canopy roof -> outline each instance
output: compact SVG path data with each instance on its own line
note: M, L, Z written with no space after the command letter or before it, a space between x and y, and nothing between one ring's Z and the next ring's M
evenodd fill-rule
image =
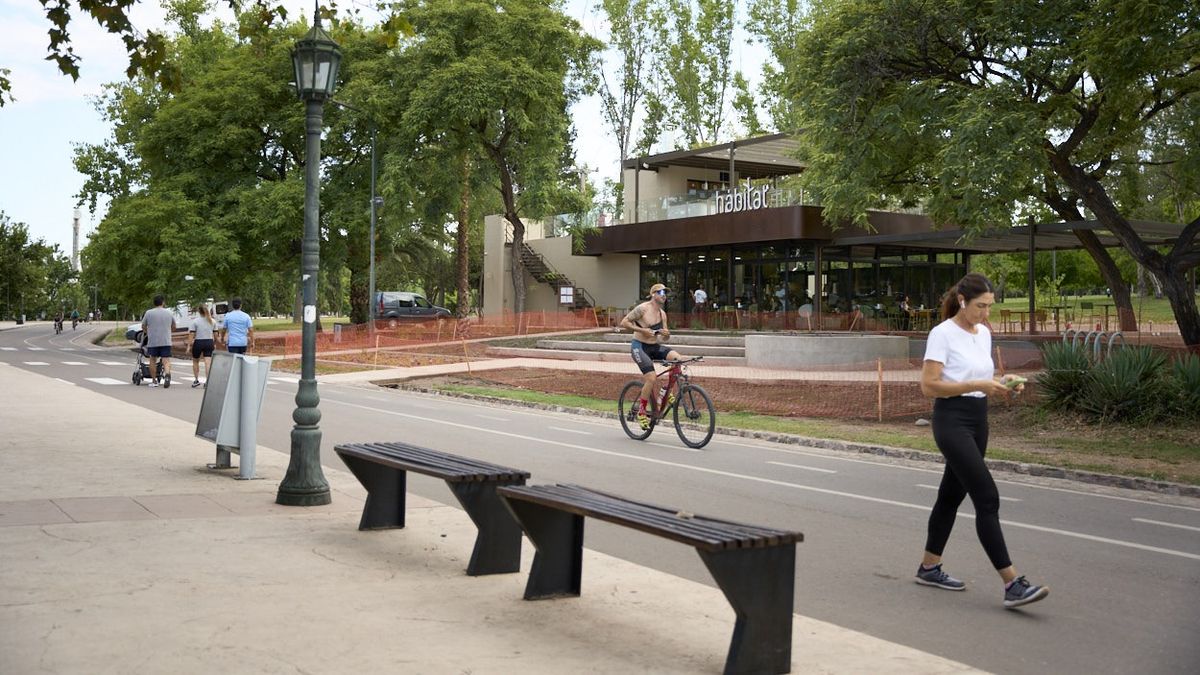
M635 170L640 162L643 170L654 170L674 166L681 166L726 171L730 169L731 150L736 172L740 178L760 179L797 174L803 172L804 166L795 156L799 143L791 135L779 133L689 150L681 150L626 160L622 165L622 169Z
M1030 225L997 229L972 236L962 229L948 229L890 234L883 232L845 236L835 236L834 245L882 245L891 244L982 253L1025 252L1030 249ZM1073 231L1086 230L1093 232L1104 247L1121 247L1121 242L1097 220L1034 224L1034 249L1039 250L1069 250L1083 247ZM1181 224L1134 220L1129 223L1148 245L1171 245L1185 227Z

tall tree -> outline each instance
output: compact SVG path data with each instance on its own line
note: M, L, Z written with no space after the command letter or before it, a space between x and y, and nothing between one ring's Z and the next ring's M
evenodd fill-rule
M751 0L748 7L747 30L754 40L766 46L772 58L762 65L763 78L760 93L764 106L770 117L772 126L777 130L798 129L791 92L801 89L793 82L794 70L784 64L792 64L803 25L807 3L800 0Z
M667 0L665 9L659 12L660 33L658 46L661 69L665 71L664 98L672 125L682 136L683 142L690 147L713 144L720 135L726 120L728 93L732 80L730 54L734 23L735 3L719 0Z
M1145 165L1148 137L1173 108L1192 105L1200 89L1200 12L1187 0L1133 3L1110 0L1021 1L999 4L960 0L932 3L910 0L865 3L849 0L815 2L790 67L794 69L792 99L798 107L809 166L805 180L817 190L831 219L848 217L864 223L866 210L889 202L922 203L937 223L958 223L973 230L1013 224L1018 206L1036 200L1066 220L1082 220L1089 211L1164 287L1186 344L1200 345L1200 315L1186 275L1200 263L1200 220L1195 213L1166 253L1147 244L1130 222L1132 207L1113 198L1117 169L1126 164ZM1173 138L1165 138L1156 165L1172 167L1191 194L1197 193L1200 177L1185 139L1196 139L1198 120L1194 114L1172 122ZM1119 307L1123 331L1136 328L1128 290L1114 261L1089 231L1076 234L1098 263Z
M608 52L612 54L616 72L611 73L602 61L595 66L600 77L599 90L603 116L616 141L619 159L618 171L628 157L631 145L635 141L634 132L635 121L640 112L644 116L661 111L661 106L642 107L648 93L654 90L656 72L651 68L652 48L657 32L658 0L601 0L598 7L607 19L609 27ZM618 181L615 191L617 213L622 213L623 185ZM652 117L643 126L644 131L651 129L658 121Z
M440 132L465 135L493 167L505 218L512 227L514 308L518 313L524 310L526 292L524 265L519 254L524 241L524 218L549 214L564 190L563 168L574 164L569 159L569 107L582 90L585 67L598 44L583 34L576 22L562 14L557 3L540 0L413 0L405 7L416 33L416 40L403 52L401 70L414 76L406 85L410 94L405 106L406 128L425 130L426 140L440 142Z

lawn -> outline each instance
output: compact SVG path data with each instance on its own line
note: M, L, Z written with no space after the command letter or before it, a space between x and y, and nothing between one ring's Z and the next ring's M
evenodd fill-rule
M1152 297L1140 298L1135 296L1132 300L1134 312L1139 314L1139 324L1149 321L1156 323L1172 323L1176 320L1167 298L1157 299ZM1100 316L1103 316L1102 304L1112 304L1112 298L1102 295L1077 297L1069 296L1063 303L1078 317L1080 302L1092 302L1094 307L1092 311ZM1010 298L1002 303L997 303L993 306L990 319L994 323L999 321L1000 310L1005 309L1013 311L1028 311L1028 297ZM1115 320L1116 313L1114 307L1109 307L1110 323Z

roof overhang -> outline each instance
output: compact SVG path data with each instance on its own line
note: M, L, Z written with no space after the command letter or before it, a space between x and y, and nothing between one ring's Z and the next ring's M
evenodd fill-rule
M790 134L779 133L688 150L682 150L625 160L622 164L623 170L634 170L641 166L642 170L657 170L668 167L687 167L726 171L730 168L731 152L735 170L740 178L759 179L798 174L804 170L805 165L796 158L799 142Z

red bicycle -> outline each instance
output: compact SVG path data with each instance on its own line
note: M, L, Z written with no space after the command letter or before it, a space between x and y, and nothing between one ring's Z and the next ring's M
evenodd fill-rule
M657 396L649 401L651 407L647 414L650 424L643 430L637 420L638 405L643 384L642 380L633 380L624 385L618 403L618 411L622 427L628 436L636 440L644 440L650 436L658 422L672 411L675 429L683 442L689 447L698 449L704 447L711 439L715 430L715 410L710 397L704 389L690 381L687 365L704 360L702 356L678 361L654 361L667 367L656 374Z

